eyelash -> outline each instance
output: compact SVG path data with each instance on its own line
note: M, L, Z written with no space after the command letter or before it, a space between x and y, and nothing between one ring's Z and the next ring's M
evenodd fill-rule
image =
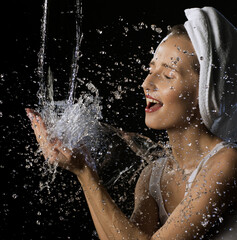
M173 78L166 75L164 75L166 79L173 79Z
M169 77L168 75L164 74L164 77L169 80L175 78L173 77ZM148 74L150 75L154 73L150 72Z

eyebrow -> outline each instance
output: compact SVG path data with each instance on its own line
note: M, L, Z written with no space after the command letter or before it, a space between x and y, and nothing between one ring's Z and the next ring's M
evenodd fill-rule
M163 63L160 65L166 68L170 68L170 69L175 71L178 72L177 69L171 66L166 63ZM155 61L151 61L149 64L149 66L155 66Z
M152 60L149 64L149 66L153 65L154 67L155 63L154 60L153 62Z

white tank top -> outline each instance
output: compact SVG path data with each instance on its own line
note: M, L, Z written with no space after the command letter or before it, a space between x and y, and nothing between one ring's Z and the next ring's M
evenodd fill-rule
M166 211L163 200L160 187L160 182L163 171L166 165L168 159L166 158L161 158L155 162L153 166L149 184L149 189L150 195L154 198L157 203L159 210L159 217L161 225L165 223L169 216ZM193 182L198 174L202 168L212 156L213 156L224 147L237 147L236 145L229 144L224 142L220 142L201 160L197 167L192 173L189 178L186 184L185 195L183 196L186 196L188 192L191 187ZM234 228L235 233L234 238L228 238L228 240L231 239L237 239L237 214L235 211L235 221L234 219L235 229ZM216 240L219 239L225 239L221 237L219 238L215 238Z

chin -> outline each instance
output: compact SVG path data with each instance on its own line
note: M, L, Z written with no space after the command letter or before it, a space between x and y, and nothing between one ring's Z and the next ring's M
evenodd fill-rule
M147 127L153 129L158 130L162 130L166 129L166 127L164 123L164 122L157 120L159 121L155 120L157 121L150 119L149 120L146 116L145 121L145 123Z

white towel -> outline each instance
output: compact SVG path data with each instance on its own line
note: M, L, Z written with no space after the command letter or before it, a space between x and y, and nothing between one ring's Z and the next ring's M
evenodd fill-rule
M202 119L207 128L214 134L219 137L228 142L237 142L237 29L220 13L215 9L211 7L205 7L203 8L198 8L186 9L185 13L188 20L184 25L191 40L199 60L200 66L199 91L199 107Z

